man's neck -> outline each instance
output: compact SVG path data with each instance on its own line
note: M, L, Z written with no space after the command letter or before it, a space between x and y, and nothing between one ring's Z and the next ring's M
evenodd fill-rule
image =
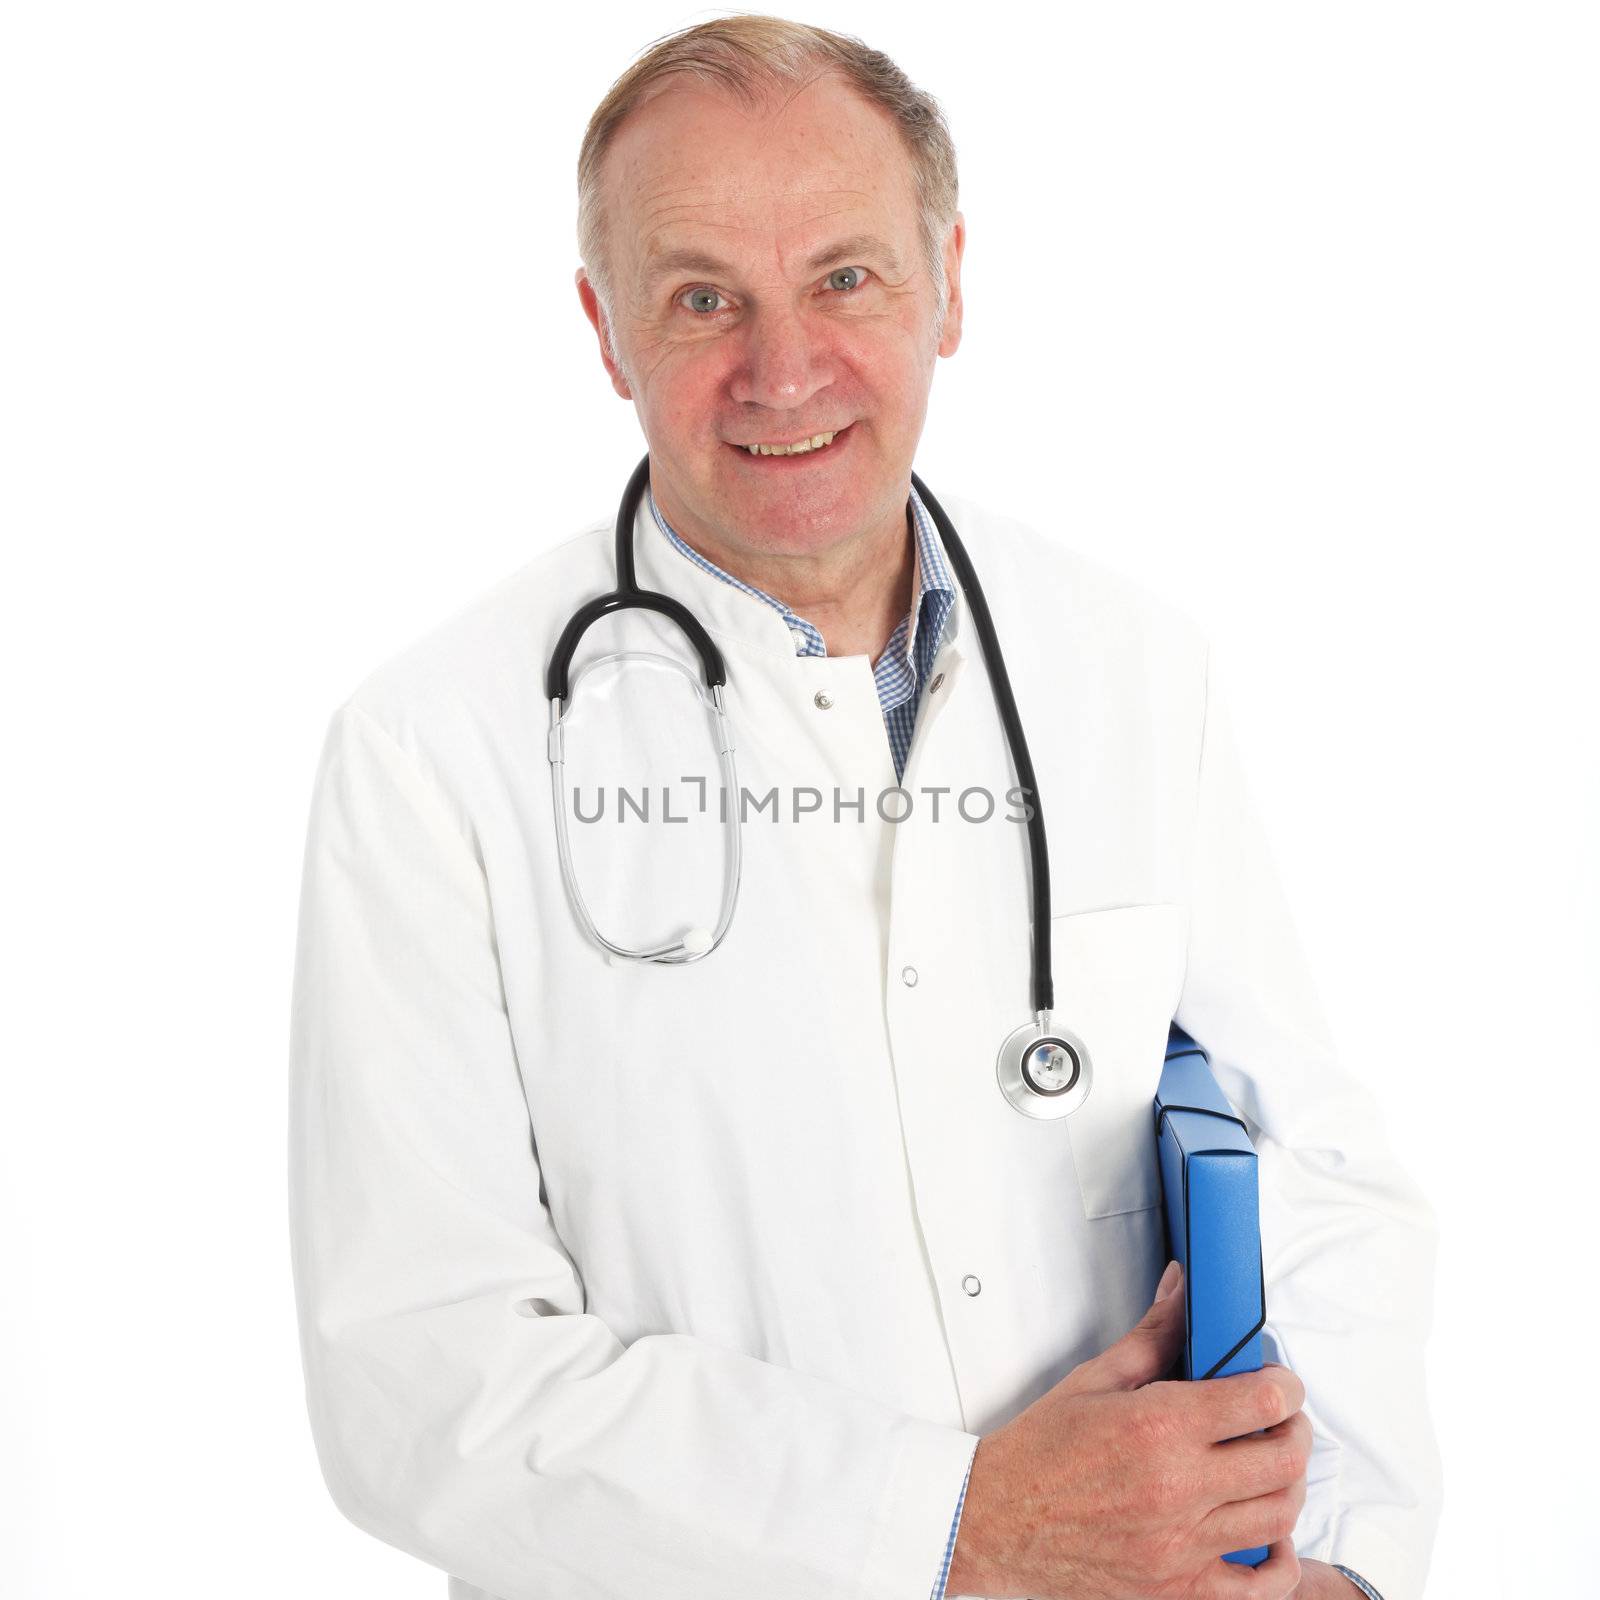
M875 662L910 609L917 566L908 504L881 524L821 555L776 554L732 547L692 526L685 529L663 503L662 514L683 541L722 570L778 600L819 629L830 657L860 654Z

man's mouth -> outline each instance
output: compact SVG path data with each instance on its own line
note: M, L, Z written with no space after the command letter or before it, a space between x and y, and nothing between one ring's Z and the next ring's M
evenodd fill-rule
M853 423L842 428L818 433L790 440L778 440L742 444L730 442L730 447L751 456L762 457L795 457L809 455L836 447L834 442L847 436Z

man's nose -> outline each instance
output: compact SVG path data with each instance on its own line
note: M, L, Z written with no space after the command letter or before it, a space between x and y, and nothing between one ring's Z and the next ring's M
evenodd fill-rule
M738 402L764 406L776 411L800 409L832 379L825 329L818 328L804 310L791 306L780 307L766 306L755 312L744 328L741 355L732 383L732 398Z

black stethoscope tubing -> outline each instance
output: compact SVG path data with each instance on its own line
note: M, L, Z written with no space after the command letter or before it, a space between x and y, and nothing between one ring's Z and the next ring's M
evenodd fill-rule
M946 512L914 471L910 482L932 516L958 578L978 632L1018 785L1029 808L1026 820L1031 875L1031 986L1033 1011L1046 1014L1053 1010L1050 885L1047 842L1034 769L991 613L969 556ZM648 481L650 458L647 452L631 475L618 508L615 530L617 590L582 605L564 627L546 670L546 699L566 701L571 659L583 634L597 619L632 608L652 610L669 617L685 633L699 656L707 689L726 685L726 666L721 652L702 624L685 605L670 596L637 588L632 535L637 509Z

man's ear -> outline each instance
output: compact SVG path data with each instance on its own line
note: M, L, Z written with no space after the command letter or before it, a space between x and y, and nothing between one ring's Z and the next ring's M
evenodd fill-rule
M575 280L582 308L598 335L601 358L616 393L629 401L634 398L617 357L612 340L612 334L597 295L588 278L585 267L580 266L576 271Z
M947 295L944 324L937 353L941 356L953 355L961 342L963 309L960 274L964 245L964 216L958 211L944 247L944 261L947 284Z

